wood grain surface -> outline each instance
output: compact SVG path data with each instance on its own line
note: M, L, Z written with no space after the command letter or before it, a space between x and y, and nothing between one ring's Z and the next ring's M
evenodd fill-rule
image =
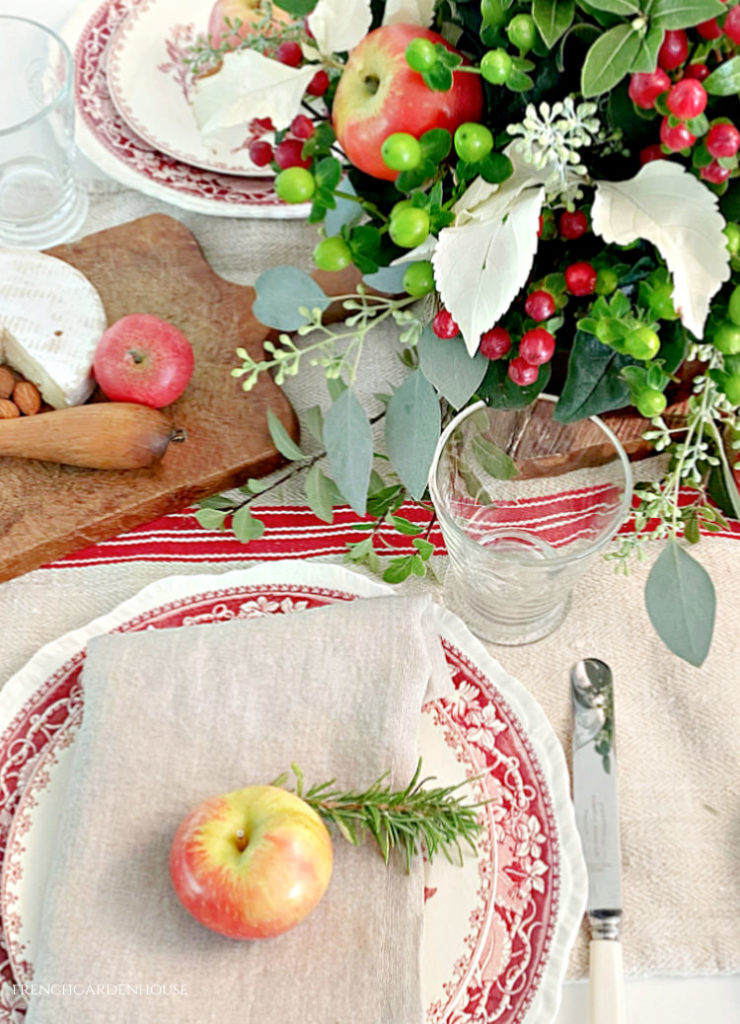
M209 268L192 233L173 217L156 214L89 236L73 244L56 247L48 251L81 270L99 291L110 324L129 313L148 312L171 321L187 335L195 350L195 372L184 395L166 410L176 427L186 430L187 442L169 447L161 462L148 469L123 471L89 470L14 458L0 458L0 581L17 576L55 558L181 508L199 498L271 472L285 461L274 448L267 426L267 410L272 409L295 439L299 438L297 418L289 402L268 375L262 375L256 388L247 395L229 372L238 362L234 349L244 347L258 360L268 331L252 314L253 289L224 281Z

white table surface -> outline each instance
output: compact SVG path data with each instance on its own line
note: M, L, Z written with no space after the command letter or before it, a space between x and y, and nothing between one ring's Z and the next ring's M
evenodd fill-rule
M627 1018L630 1024L740 1024L740 976L722 977L710 977L629 979L626 984ZM60 31L79 0L0 0L0 14L10 14L33 19ZM587 1024L587 985L583 983L569 983L564 986L562 1005L555 1024ZM79 158L79 171L83 177L104 178L104 174L83 157ZM209 10L209 0L204 0L204 9ZM10 97L1 97L0 101L7 103ZM670 944L671 936L666 934L665 942Z

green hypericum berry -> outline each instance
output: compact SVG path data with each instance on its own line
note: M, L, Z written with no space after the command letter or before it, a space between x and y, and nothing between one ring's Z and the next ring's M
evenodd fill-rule
M636 404L638 410L642 416L648 419L652 419L658 416L665 410L667 403L665 395L659 390L650 388L646 388L637 395Z
M728 305L728 311L727 311L729 319L735 326L740 326L740 285L736 286L731 294Z
M535 42L537 33L535 24L531 15L522 13L514 16L508 25L506 31L511 43L519 49L521 53L526 53L531 49Z
M726 247L731 256L737 256L740 252L740 225L734 222L728 222L723 230L727 240Z
M507 15L501 0L481 0L480 9L483 23L494 28L500 28L506 23Z
M510 55L503 49L489 50L483 57L480 65L483 78L490 83L496 85L504 84L508 80L513 68L513 61Z
M606 296L612 294L615 290L618 284L619 279L617 273L612 268L602 268L597 271L596 294Z
M435 287L433 267L431 261L420 261L411 264L406 271L403 278L403 285L404 289L410 296L417 297L423 296L433 291Z
M326 271L337 271L343 269L352 263L352 253L346 242L339 235L323 239L315 248L313 252L314 263L320 269Z
M726 379L722 388L724 393L733 406L740 406L740 374L733 374Z
M630 332L625 339L624 344L625 351L635 359L644 360L650 360L657 354L660 348L660 341L656 332L645 326L641 326Z
M420 73L429 70L436 64L437 56L434 43L428 39L421 37L411 41L406 48L405 53L407 63L414 70Z
M735 355L740 354L740 326L734 322L724 322L717 330L711 340L714 346L722 353L728 355Z
M392 241L397 245L403 248L412 249L424 242L428 236L430 228L430 217L427 210L414 207L409 207L402 210L390 220L389 233Z
M454 146L459 157L466 162L477 162L485 158L491 151L493 147L493 136L491 132L485 125L474 122L465 122L457 128L454 135Z
M413 169L419 165L422 155L420 143L413 135L403 132L396 132L386 138L381 147L381 156L388 167L399 172Z
M287 203L300 203L308 201L314 194L316 186L314 177L307 169L295 166L285 169L278 174L275 180L275 190L278 198Z

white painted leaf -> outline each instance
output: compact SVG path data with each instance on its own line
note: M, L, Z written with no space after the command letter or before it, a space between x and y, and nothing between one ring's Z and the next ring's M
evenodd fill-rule
M408 264L413 262L431 259L436 247L437 240L434 236L430 234L425 241L413 249L403 253L402 255L391 262L390 266L395 266Z
M435 0L386 0L385 11L383 19L383 25L395 23L418 25L426 28L430 26L434 16Z
M442 229L433 258L436 284L443 304L458 324L470 356L474 355L479 346L481 335L496 324L526 282L537 250L539 218L544 199L544 187L519 190L515 185L513 192L505 187L508 182L485 202L487 220L470 220L465 224Z
M316 72L316 67L309 65L299 69L288 67L249 48L225 55L221 69L215 74L196 82L193 109L197 125L205 137L223 135L230 128L237 128L243 140L246 127L253 118L270 118L277 129L288 126L301 107L301 102L307 86Z
M608 242L623 245L641 239L651 242L664 258L674 281L673 301L683 324L698 337L702 337L711 298L730 276L729 255L722 232L725 222L719 211L716 196L692 174L675 162L661 160L646 164L634 178L620 182L597 182L592 212L593 230Z
M372 19L370 0L320 0L306 21L314 37L315 44L320 53L327 56L353 49L369 32Z

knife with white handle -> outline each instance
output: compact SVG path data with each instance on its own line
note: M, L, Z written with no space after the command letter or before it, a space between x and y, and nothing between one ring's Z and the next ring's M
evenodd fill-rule
M620 934L622 907L620 876L621 872L614 725L613 679L609 666L597 659L586 659L575 664L571 671L571 693L573 705L573 795L576 819L588 872L588 896L587 909L591 930L589 992L590 1024L626 1024Z

